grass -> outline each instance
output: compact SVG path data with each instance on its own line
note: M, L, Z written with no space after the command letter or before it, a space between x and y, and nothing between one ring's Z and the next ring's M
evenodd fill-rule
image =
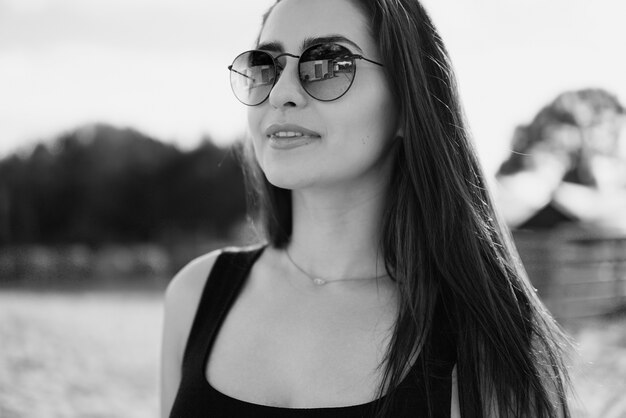
M158 364L162 311L162 296L155 292L149 294L116 292L33 292L0 290L0 417L7 418L109 418L152 418L158 416ZM575 417L606 418L626 417L626 328L626 319L589 319L569 324L566 328L577 342L579 353L573 364L574 384L580 400L573 405Z

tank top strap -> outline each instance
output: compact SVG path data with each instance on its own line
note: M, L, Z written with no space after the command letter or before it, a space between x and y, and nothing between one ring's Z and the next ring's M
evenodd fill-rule
M204 366L207 360L208 347L243 285L253 264L263 251L266 246L257 246L250 248L243 249L237 248L227 248L223 250L216 260L206 281L197 309L187 342L182 363L184 372L192 374L203 373L196 378L204 379Z

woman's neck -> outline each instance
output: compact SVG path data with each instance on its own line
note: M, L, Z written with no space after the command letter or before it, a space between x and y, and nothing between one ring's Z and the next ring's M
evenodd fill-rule
M382 215L386 198L383 188L364 188L353 187L333 190L308 189L294 191L292 195L293 213L293 228L289 251L290 255L298 262L299 266L313 276L330 279L351 278L370 278L384 273L384 261L379 248Z

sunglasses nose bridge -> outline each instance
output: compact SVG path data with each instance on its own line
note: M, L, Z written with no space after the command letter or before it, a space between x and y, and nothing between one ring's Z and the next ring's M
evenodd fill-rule
M299 65L299 60L300 56L295 55L288 53L282 53L272 58L273 59L275 64L277 75L277 77L281 75L282 73L286 68L288 64L288 60L285 58L290 57L297 59L296 64L297 65Z
M300 77L299 64L299 56L287 53L283 53L274 57L277 73L276 80L269 94L269 102L273 107L278 108L289 105L301 106L306 99L307 94L304 91ZM295 60L286 60L287 57L295 58ZM287 61L293 61L291 64Z

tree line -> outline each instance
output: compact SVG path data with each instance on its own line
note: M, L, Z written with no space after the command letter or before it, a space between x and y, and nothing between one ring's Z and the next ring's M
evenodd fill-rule
M39 144L28 154L17 153L0 160L0 246L38 243L46 245L77 243L95 244L160 241L188 235L201 236L224 236L245 217L245 195L242 175L236 149L219 147L207 138L193 150L184 151L131 129L123 129L102 124L82 127L60 135L51 142Z

